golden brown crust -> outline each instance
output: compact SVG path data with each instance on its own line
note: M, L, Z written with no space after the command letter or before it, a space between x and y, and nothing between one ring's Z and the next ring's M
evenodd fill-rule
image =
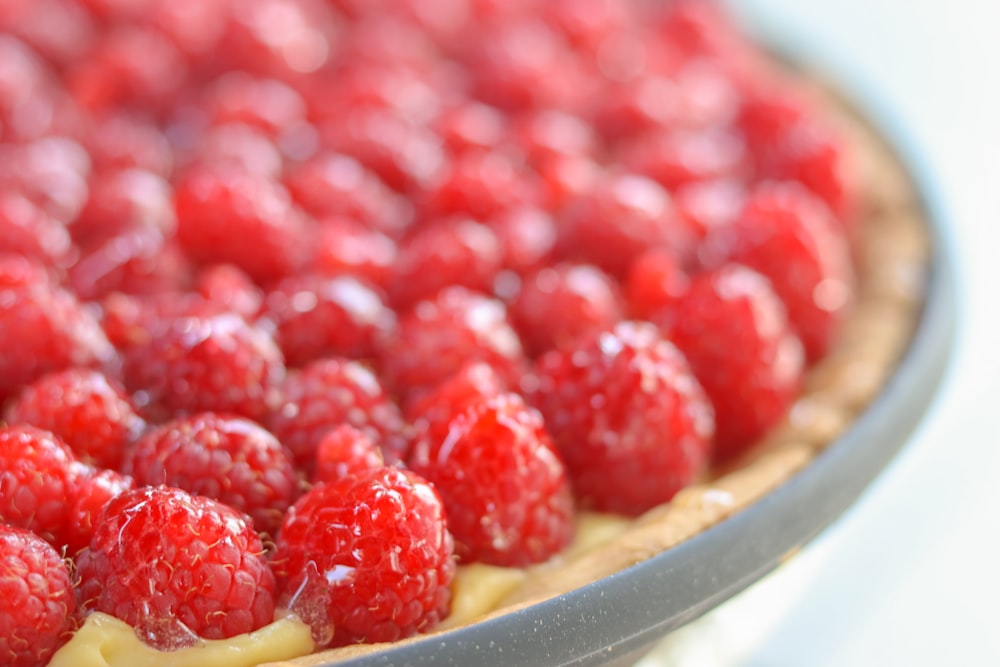
M858 288L855 303L831 353L809 371L804 392L784 420L736 467L710 481L684 489L669 503L649 511L612 539L577 554L567 554L519 575L495 609L481 619L494 617L569 591L640 562L691 537L761 498L806 466L819 451L842 434L879 391L893 371L908 342L923 301L931 246L918 198L906 171L873 129L833 96L828 95L834 108L841 108L840 118L856 157L862 195L860 234L857 244ZM282 667L308 667L381 650L381 646L359 646L328 651L283 663Z

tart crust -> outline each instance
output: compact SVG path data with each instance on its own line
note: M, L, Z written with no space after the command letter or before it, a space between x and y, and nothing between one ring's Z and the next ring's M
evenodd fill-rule
M840 122L853 154L860 193L858 231L855 258L858 280L855 300L832 351L808 371L804 391L780 424L740 461L703 482L682 490L674 499L629 522L585 516L582 520L599 526L588 530L586 548L573 548L546 563L524 570L470 567L456 583L467 595L491 606L486 611L475 604L433 632L430 636L511 612L567 592L635 565L692 537L762 498L810 463L828 445L837 439L875 398L893 372L907 346L923 304L930 264L931 240L919 198L905 168L874 128L855 109L816 76L817 90L834 122ZM288 661L269 663L265 667L313 667L377 652L388 646L375 644L332 649ZM420 641L430 635L422 635L403 642Z

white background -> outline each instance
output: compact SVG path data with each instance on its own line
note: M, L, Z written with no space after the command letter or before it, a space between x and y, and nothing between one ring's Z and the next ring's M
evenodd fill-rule
M1000 665L1000 293L1000 0L730 0L750 25L835 75L907 137L909 151L920 155L953 239L960 276L960 321L953 366L937 401L911 443L853 508L791 563L708 616L667 639L642 666L725 667L804 667Z

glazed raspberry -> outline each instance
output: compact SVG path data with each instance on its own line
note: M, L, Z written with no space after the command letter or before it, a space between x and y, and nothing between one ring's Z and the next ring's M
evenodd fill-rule
M569 203L560 236L560 245L563 256L571 259L595 264L615 276L623 276L634 256L650 247L667 247L679 251L686 250L691 241L675 212L670 196L660 185L647 178L632 174L608 174L596 187Z
M803 369L802 347L790 328L782 304L766 279L750 269L737 265L727 265L719 269L698 275L692 282L688 293L677 306L679 315L669 333L670 337L686 356L696 376L711 400L716 414L715 461L728 461L747 450L763 433L786 413L800 389Z
M76 485L79 469L74 466L75 459L69 448L55 435L29 426L0 426L0 488L4 489L0 497L0 522L31 530L53 544L62 545L68 511L67 502L72 496Z
M368 435L348 424L343 424L325 433L318 443L316 454L316 463L312 480L314 484L335 482L350 475L360 475L384 466L384 461L380 450Z
M408 238L401 248L393 270L391 293L393 303L400 309L407 309L420 300L433 298L442 288L455 285L488 293L501 266L502 252L498 238L489 227L469 219L459 218L425 226Z
M502 212L487 222L498 238L502 251L502 266L519 274L526 274L539 269L552 260L557 238L556 222L545 209L534 207L516 207Z
M617 286L609 276L594 266L585 264L561 264L543 269L525 279L517 297L510 306L510 316L528 353L535 356L549 349L567 344L582 335L612 327L622 317L622 305Z
M176 243L164 237L160 231L152 228L138 228L89 247L68 270L68 283L80 299L95 300L115 292L134 294L154 294L181 289L189 282L190 265Z
M85 138L85 145L93 160L96 171L103 172L111 170L135 168L149 172L163 178L168 178L173 170L174 158L170 144L165 135L146 117L123 110L109 112L94 120L94 125Z
M647 320L666 311L672 313L678 301L688 290L689 278L674 253L665 249L654 249L643 253L634 259L629 269L625 283L625 293L629 313L632 317Z
M0 354L0 405L24 385L47 373L73 366L97 366L110 361L114 353L95 316L69 293L59 288L43 284L0 290L0 349L17 350L16 354Z
M276 388L283 379L285 370L281 353L271 336L234 314L221 314L213 316L182 317L149 334L149 338L125 351L124 382L138 405L156 416L205 411L228 412L258 420L263 418L277 399Z
M432 300L421 302L401 318L396 334L382 346L380 360L384 379L396 392L411 398L441 382L470 361L483 361L493 366L504 380L513 385L523 371L524 355L519 339L508 321L505 307L500 302L460 287L450 287L443 290Z
M331 277L305 274L287 278L276 285L266 296L261 316L276 326L276 339L286 358L289 365L298 366L322 357L337 355L352 358L371 358L374 354L376 340L391 333L395 325L394 315L383 303L378 293L365 284L349 276Z
M274 535L285 511L296 497L296 475L289 455L275 437L258 425L246 419L211 413L200 413L169 422L146 434L128 451L123 470L139 483L153 486L163 484L218 500L250 517L256 530Z
M815 361L825 354L851 299L853 281L848 242L823 203L799 185L787 184L763 184L752 191L738 221L722 230L718 241L727 259L750 267L767 277L775 291L785 304L790 322L803 342L808 360Z
M316 273L329 276L344 275L354 276L383 290L387 289L398 254L397 245L391 238L358 222L344 218L328 218L321 221L312 266Z
M545 561L565 547L572 536L573 500L562 461L545 429L540 415L515 394L505 394L481 402L452 417L443 436L433 430L425 431L415 442L408 461L413 470L431 482L442 496L459 558L464 561L477 561L504 566L523 566Z
M285 182L295 200L305 209L316 216L341 216L362 222L371 227L394 238L399 236L411 222L413 215L411 203L391 190L372 172L354 158L335 153L324 152L302 164L288 175Z
M210 83L205 90L205 101L202 105L214 124L243 123L260 128L272 136L277 136L298 123L304 122L306 111L304 101L294 89L276 79L256 79L243 72L230 72Z
M145 428L145 422L135 411L122 389L112 383L100 372L88 369L74 368L44 376L27 386L7 411L7 422L13 424L28 424L53 433L61 438L81 461L102 467L116 469L120 467L125 448L132 444Z
M186 292L165 292L138 296L113 292L101 300L102 317L101 325L112 344L124 354L136 346L148 345L154 335L169 327L174 319L194 317L210 317L232 312L228 305L204 298L198 294Z
M45 265L61 266L67 263L70 250L70 239L65 227L27 199L13 192L0 192L0 252L21 255Z
M364 432L379 446L386 460L391 464L400 460L406 448L405 427L398 408L388 396L377 378L366 366L354 361L333 358L316 361L289 375L281 390L282 401L279 408L272 413L267 423L270 429L293 454L296 467L308 471L314 464L317 446L325 433L341 424L346 423Z
M284 603L312 626L314 639L319 646L391 641L429 630L449 613L450 586L455 568L452 538L446 527L444 510L435 488L415 474L395 468L381 468L362 475L315 487L290 508L279 534L277 553L273 561Z
M744 206L747 194L745 185L736 181L720 180L722 181L703 181L691 183L681 187L674 193L674 200L678 213L685 221L687 228L692 230L699 242L720 229L734 222L739 216Z
M135 168L99 170L90 178L89 195L85 206L69 228L75 241L82 246L88 247L138 228L155 230L166 236L171 236L177 227L172 202L172 189L165 179L151 171Z
M714 429L712 407L680 352L649 323L622 322L610 330L589 337L568 348L550 351L539 359L535 375L525 379L525 388L545 418L545 422L565 461L578 503L584 508L635 515L666 501L700 474L708 462Z
M263 293L242 270L233 265L221 264L205 267L199 274L197 280L197 291L203 298L243 317L249 321L255 319L262 305Z
M39 537L31 532L0 523L0 660L10 667L34 667L47 664L50 657L68 638L72 630L72 617L76 604L69 569L55 549Z
M42 265L21 255L0 253L0 289L29 287L33 285L44 285L52 283L52 277Z
M46 136L25 144L11 145L0 144L0 187L9 188L19 192L52 218L61 222L67 222L76 218L87 200L87 183L91 166L90 156L80 144L68 137L56 136Z
M670 191L694 182L718 179L736 179L748 176L750 167L744 143L732 130L712 129L699 131L670 129L644 134L626 143L619 148L622 163L631 170L651 178Z
M308 228L304 219L291 202L286 190L274 181L237 170L206 167L192 170L175 187L175 209L177 217L177 239L192 258L205 263L231 263L237 265L257 281L275 280L291 273L300 266L306 257Z
M278 146L263 130L248 125L237 123L230 123L207 128L202 134L187 161L201 169L230 170L244 173L272 181L280 178L283 170L283 158Z
M198 638L221 639L256 630L274 620L275 579L264 558L261 540L243 516L220 502L168 487L143 487L121 494L105 505L89 547L77 559L83 609L108 613L132 625L141 639L152 646L166 651L193 644Z
M503 113L493 107L474 101L465 100L442 113L435 122L435 130L451 154L458 154L472 150L476 151L495 149L503 143L507 129L507 120Z
M468 408L505 393L508 389L503 381L491 366L483 362L472 362L464 366L456 373L410 404L407 410L407 417L417 430L433 431L442 436L447 433L447 424L454 417L462 413Z
M89 546L101 512L106 504L123 493L135 488L136 484L133 478L110 469L89 471L81 475L69 508L66 536L66 554L75 558L80 551Z
M539 194L536 183L527 176L529 172L519 162L502 152L474 151L459 156L452 161L433 185L424 192L420 204L421 217L430 219L456 215L466 215L479 220L487 219L511 207L536 204Z

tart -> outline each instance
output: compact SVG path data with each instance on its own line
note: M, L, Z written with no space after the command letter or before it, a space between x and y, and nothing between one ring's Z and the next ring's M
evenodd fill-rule
M755 503L801 471L864 411L892 375L922 307L931 245L913 187L877 134L826 88L771 61L708 0L680 0L665 4L461 1L448 8L413 0L378 3L290 0L177 3L50 0L0 11L0 218L0 342L0 394L6 422L0 429L0 544L18 564L0 579L19 591L41 576L48 588L0 607L11 664L118 664L169 656L175 663L321 665L508 613L574 590L662 553ZM45 622L28 610L41 599Z

